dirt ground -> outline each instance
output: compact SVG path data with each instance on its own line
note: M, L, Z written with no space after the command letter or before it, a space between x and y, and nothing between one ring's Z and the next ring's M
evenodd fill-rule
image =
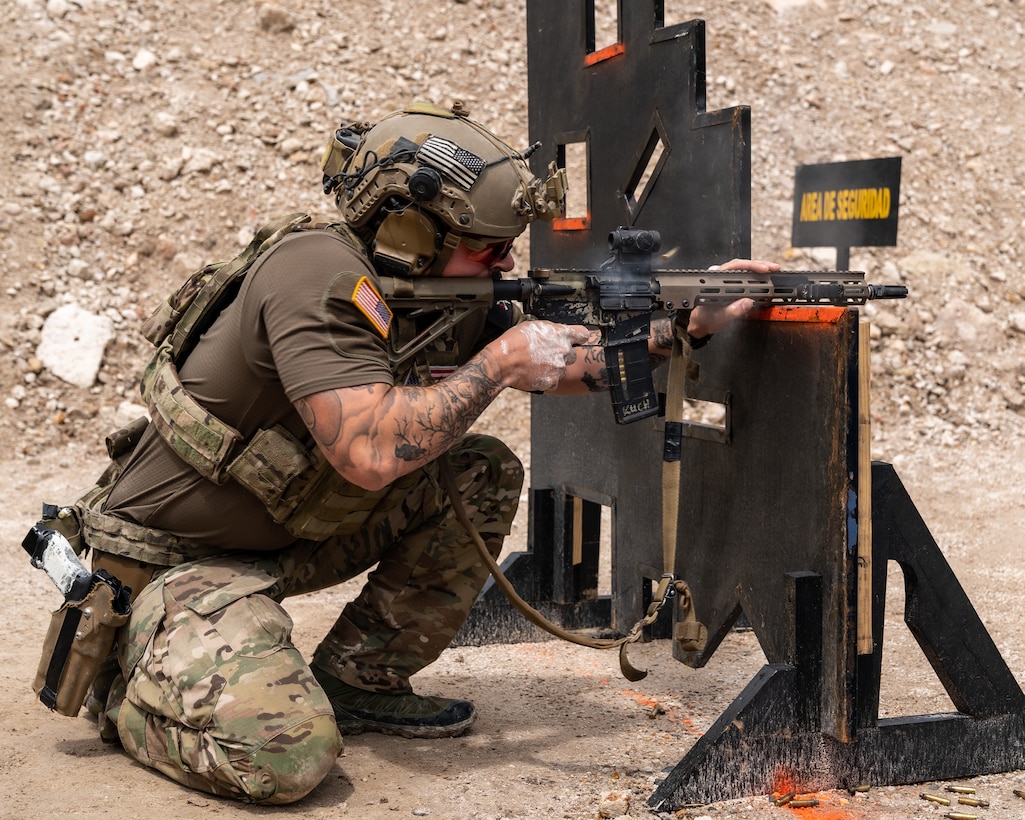
M370 734L349 738L333 773L308 798L293 807L257 808L190 792L138 765L98 739L93 722L50 714L27 687L38 658L38 643L57 593L41 572L27 572L24 554L16 547L35 514L36 499L66 498L101 462L85 457L56 471L45 460L23 463L0 479L7 505L0 523L0 535L10 548L0 553L0 567L10 582L4 604L9 633L0 648L0 816L13 818L84 817L137 817L161 810L183 818L270 816L388 818L418 816L442 818L584 818L649 815L644 805L666 768L676 764L758 671L765 660L752 633L732 633L705 668L694 671L672 659L667 641L634 646L631 661L651 671L645 680L631 685L619 676L616 656L556 642L452 648L416 679L419 691L474 699L482 718L463 738L424 742ZM1025 658L1019 635L1025 613L1019 592L1025 575L1019 561L1023 468L998 447L971 453L947 451L944 458L895 460L904 482L1019 682L1025 683ZM922 791L943 793L944 784L877 786L867 793L821 792L819 808L786 810L774 807L761 795L684 810L678 816L757 818L900 818L942 816L939 807L919 799ZM953 711L950 702L901 619L904 597L898 570L890 577L881 700L882 717ZM311 650L356 585L290 600L297 646ZM992 807L979 817L1025 818L1025 807L1012 790L1025 787L1025 772L968 779ZM626 795L630 803L608 802L609 795Z
M240 0L10 0L0 7L0 171L0 393L6 403L0 417L0 477L4 639L0 643L0 817L173 817L548 818L643 817L654 786L721 714L765 662L752 632L733 632L703 670L675 662L665 641L635 646L630 658L651 673L635 685L619 677L616 656L555 642L451 648L414 682L423 693L471 698L482 716L466 737L428 742L372 735L350 738L330 777L304 801L288 808L254 808L186 791L100 742L90 721L47 713L29 689L56 590L18 546L44 501L66 502L103 468L102 439L131 408L145 351L137 326L161 297L201 263L231 256L256 225L287 211L321 209L316 161L326 133L342 119L372 119L412 98L468 99L478 118L514 142L527 144L524 0L444 0L416 7L393 0L339 5L313 0L277 5ZM855 249L851 266L911 287L908 303L868 312L873 324L873 457L892 462L1018 681L1025 683L1022 525L1025 519L1023 281L1017 243L1025 213L1021 60L1025 11L1018 0L937 0L926 7L900 2L723 0L673 10L707 20L709 107L753 105L753 242L755 256L809 264L815 255L788 247L792 172L796 164L903 155L900 245L894 249ZM822 819L941 817L949 810L919 798L946 783L822 793L815 809L775 808L763 795L684 809L679 816ZM903 593L899 570L892 569L888 597L882 700L884 717L952 711L952 705L901 619ZM44 318L65 303L109 317L115 332L92 387L74 387L48 372L35 355ZM290 601L297 646L310 651L357 585ZM967 780L991 804L979 818L1025 818L1025 772ZM529 414L524 397L504 397L480 422L529 460ZM520 517L507 549L525 548L525 516Z

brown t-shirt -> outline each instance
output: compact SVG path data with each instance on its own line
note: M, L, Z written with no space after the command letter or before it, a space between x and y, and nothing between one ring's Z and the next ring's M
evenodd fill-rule
M332 230L293 233L271 248L249 271L237 297L228 305L180 366L180 375L185 388L205 408L249 438L258 430L280 424L312 448L312 438L294 408L293 401L321 391L373 383L394 384L406 375L393 373L384 337L351 300L361 278L376 276L365 255ZM219 486L209 481L180 459L150 426L111 493L105 511L141 524L225 549L264 550L279 548L295 540L282 526L275 524L261 503L245 489L231 481ZM502 331L502 327L486 326L482 318L458 329L462 362Z

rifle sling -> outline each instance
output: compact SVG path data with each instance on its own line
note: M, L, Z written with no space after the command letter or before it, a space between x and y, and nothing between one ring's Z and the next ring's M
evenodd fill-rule
M684 351L679 327L674 321L673 345L670 359L667 389L665 425L665 439L662 468L662 536L664 573L671 576L674 570L681 474L681 444L687 356Z
M673 319L673 344L669 366L666 402L665 433L662 474L662 504L663 582L671 585L666 597L679 597L679 615L673 626L673 639L686 651L702 651L707 643L707 628L696 619L689 586L684 580L676 577L675 561L678 543L679 508L681 487L683 420L686 380L689 374L695 381L698 377L698 367L691 357L692 341L686 330L691 311L679 311ZM698 347L708 342L709 335L699 340Z
M632 666L627 657L627 646L641 639L645 628L655 622L666 601L679 596L682 618L674 627L674 637L689 649L702 648L707 634L703 625L696 621L688 585L674 576L680 481L680 432L682 428L684 385L688 368L694 366L682 341L683 330L676 330L670 364L667 408L672 408L672 418L667 414L667 441L663 464L663 551L664 573L644 615L625 636L617 639L594 639L565 629L553 623L520 597L503 572L469 517L456 486L451 464L447 455L439 459L439 475L442 486L448 495L457 519L469 534L480 556L510 603L531 623L556 637L574 644L596 649L620 649L620 670L626 679L634 683L647 676L648 672ZM420 372L425 384L432 382L428 372ZM690 312L677 316L685 325Z
M457 518L470 535L482 559L489 568L497 584L510 602L528 621L558 638L579 645L596 649L609 649L620 648L620 664L622 673L629 681L637 681L647 676L647 671L634 668L626 658L626 645L641 639L644 628L654 622L667 595L668 581L664 578L656 594L656 599L649 606L645 617L638 621L628 635L618 639L595 639L569 631L553 623L520 597L491 554L475 526L469 518L455 484L452 468L448 457L444 456L439 461L440 468L439 473L442 485L449 496Z

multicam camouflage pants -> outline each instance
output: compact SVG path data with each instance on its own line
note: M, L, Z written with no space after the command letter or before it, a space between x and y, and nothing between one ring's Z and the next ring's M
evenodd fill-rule
M427 466L415 486L384 502L360 532L319 542L302 542L274 554L232 554L190 562L166 571L142 591L118 643L122 677L111 690L106 717L115 722L123 747L137 760L190 787L254 802L289 803L304 796L328 774L342 746L329 701L290 639L292 622L279 602L286 597L332 586L377 565L357 599L349 603L316 651L316 662L350 684L382 692L410 692L409 677L437 658L463 622L488 572L439 486L436 465ZM450 453L457 485L469 515L496 556L515 514L523 476L521 464L501 442L484 436L469 436Z

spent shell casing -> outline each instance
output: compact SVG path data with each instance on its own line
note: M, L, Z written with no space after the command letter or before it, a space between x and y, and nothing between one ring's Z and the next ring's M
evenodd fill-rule
M965 795L963 795L958 798L958 804L974 807L987 808L989 807L989 801L982 799Z
M1025 790L1019 789L1014 789L1013 792L1014 795L1020 798L1025 799Z
M813 807L819 805L818 799L812 798L805 799L795 799L790 801L787 805L790 808L794 808Z
M790 793L783 795L773 801L777 807L786 805L790 803L795 797L797 793L791 792Z
M954 785L952 786L947 786L946 791L958 794L972 795L976 793L976 788L969 786L962 786Z
M978 820L978 815L960 812L950 812L943 816L949 820Z
M864 793L870 791L872 787L871 784L860 784L854 788L854 791L858 793Z
M950 798L935 794L927 793L920 793L920 797L924 800L948 807L951 803Z

